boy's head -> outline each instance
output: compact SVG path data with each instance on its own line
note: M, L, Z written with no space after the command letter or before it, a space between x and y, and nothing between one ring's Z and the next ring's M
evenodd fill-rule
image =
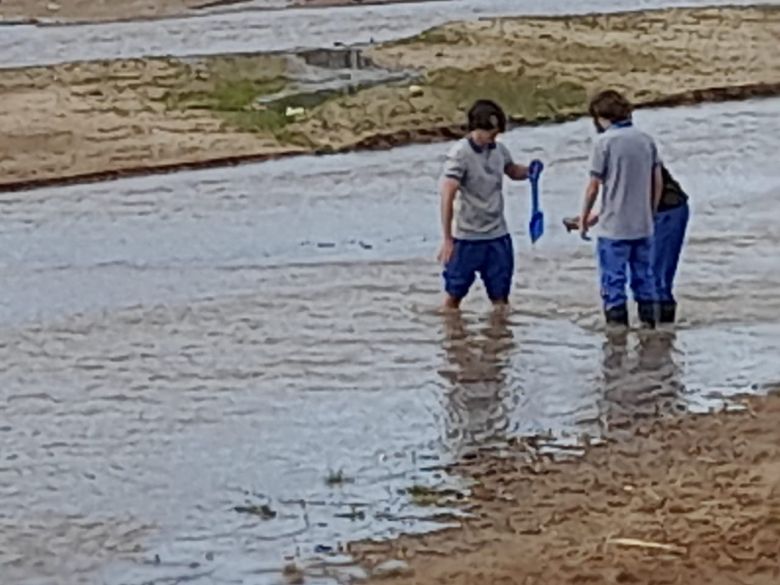
M494 142L499 133L505 132L507 119L505 114L501 107L492 100L477 100L468 111L468 129L472 136L478 142L484 144L489 144Z
M612 90L606 90L601 92L592 98L589 105L589 113L593 119L595 127L599 132L603 132L610 125L619 122L630 120L632 115L632 105L623 95L616 91Z

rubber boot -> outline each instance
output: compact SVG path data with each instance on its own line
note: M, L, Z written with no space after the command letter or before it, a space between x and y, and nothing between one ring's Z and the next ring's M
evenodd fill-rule
M654 329L658 320L658 304L651 302L637 302L639 319L645 329Z
M659 323L663 323L667 324L674 323L676 319L676 306L677 306L675 302L666 302L660 304Z
M622 326L627 327L629 322L628 317L628 311L626 305L622 305L608 309L605 309L605 318L608 326Z

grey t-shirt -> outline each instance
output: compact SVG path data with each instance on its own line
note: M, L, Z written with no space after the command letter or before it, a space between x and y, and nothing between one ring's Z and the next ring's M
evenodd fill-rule
M508 165L513 164L511 154L506 146L499 142L489 147L481 147L475 144L467 137L457 142L449 151L444 167L443 176L457 180L461 184L455 203L455 214L453 235L456 239L471 240L482 240L498 238L509 233L504 215L504 202L502 189L504 172Z
M652 188L654 168L660 163L656 145L651 137L631 125L613 125L595 139L590 164L590 174L603 182L601 209L599 213L598 234L604 238L627 240L645 238L653 235Z

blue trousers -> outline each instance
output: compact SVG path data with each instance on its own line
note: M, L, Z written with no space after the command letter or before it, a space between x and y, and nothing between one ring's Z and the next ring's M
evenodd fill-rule
M514 256L512 238L508 235L487 240L455 240L454 252L443 273L446 292L455 299L464 299L475 280L478 272L484 283L488 297L493 301L504 301L509 298L514 270Z
M597 242L597 251L599 267L602 299L605 311L627 305L626 285L628 280L626 272L630 271L630 283L634 298L637 303L652 303L656 302L655 281L653 273L653 237L630 240L619 240L600 237Z
M686 204L675 208L660 212L656 215L653 256L653 269L658 302L672 304L676 302L673 293L674 280L683 244L690 213L689 206Z

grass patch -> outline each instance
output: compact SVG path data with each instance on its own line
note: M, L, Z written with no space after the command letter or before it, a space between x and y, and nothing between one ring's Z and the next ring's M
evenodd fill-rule
M442 94L440 99L449 101L451 105L444 108L463 112L477 99L492 99L499 103L512 118L529 121L552 118L562 114L569 114L573 111L584 111L587 103L587 91L584 87L573 82L527 76L520 73L509 75L495 72L492 68L487 68L470 71L448 68L435 71L428 75L428 85Z

